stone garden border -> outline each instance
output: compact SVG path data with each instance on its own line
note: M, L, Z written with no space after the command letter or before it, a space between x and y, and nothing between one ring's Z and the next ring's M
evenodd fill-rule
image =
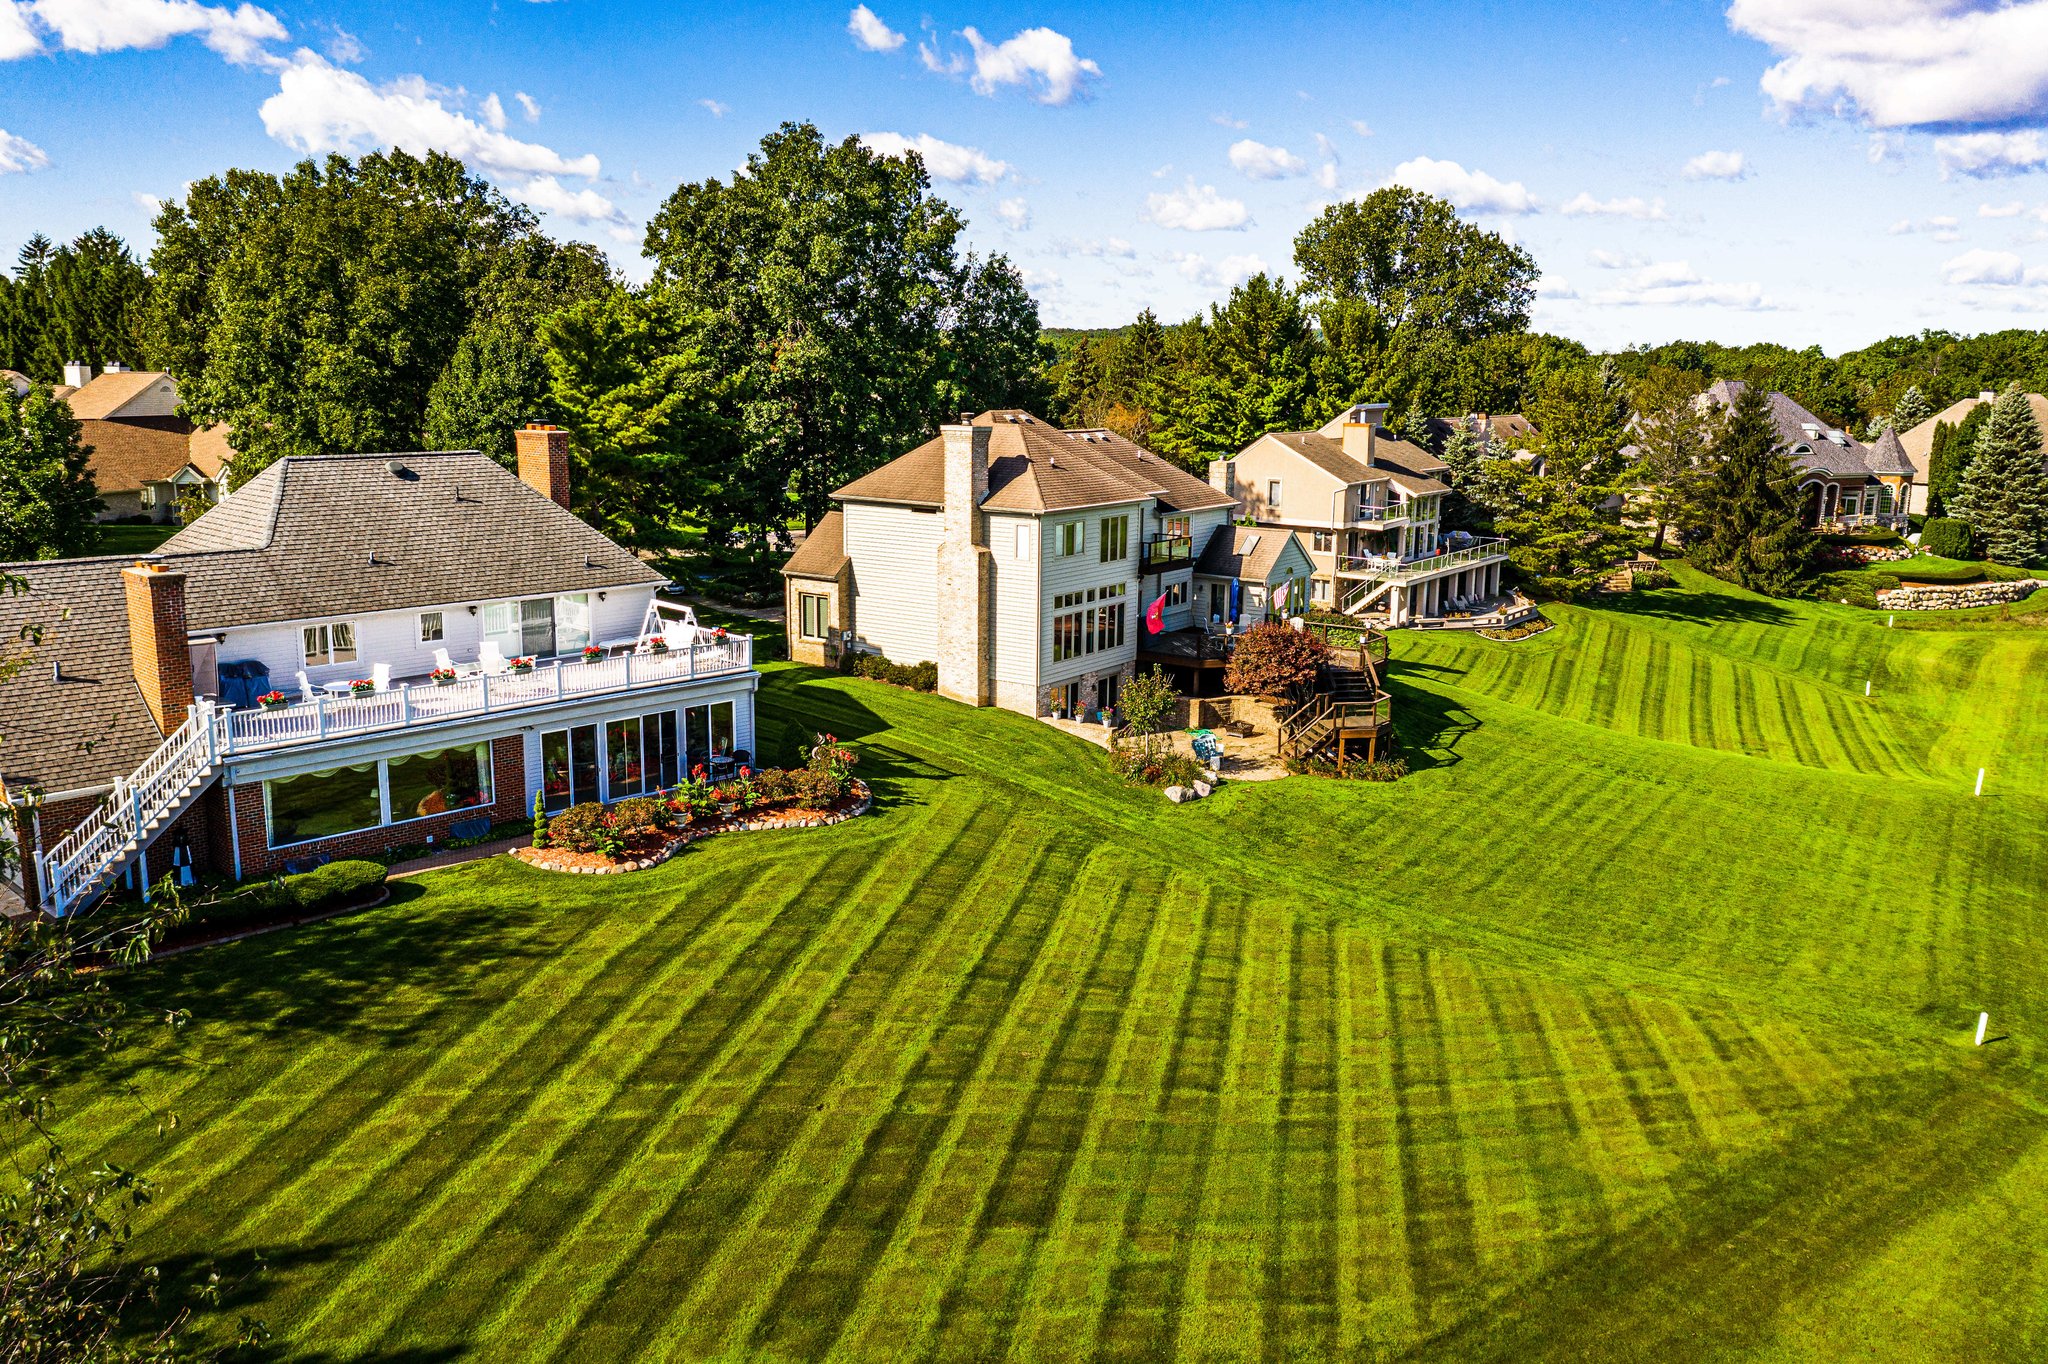
M845 810L794 817L766 816L699 831L684 830L655 852L605 866L573 865L565 860L585 854L558 853L555 849L521 847L511 850L511 855L532 868L564 874L614 875L650 869L664 863L690 843L726 832L746 832L823 827L840 823L868 814L873 806L871 789L863 780L855 778L848 781L856 800Z

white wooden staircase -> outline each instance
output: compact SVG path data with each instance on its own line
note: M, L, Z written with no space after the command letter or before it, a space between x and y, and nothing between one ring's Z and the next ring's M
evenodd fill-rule
M153 841L193 804L215 777L224 746L222 731L228 717L203 701L133 774L117 781L111 794L90 816L40 858L43 909L60 917L85 907L117 882L123 873L142 858Z

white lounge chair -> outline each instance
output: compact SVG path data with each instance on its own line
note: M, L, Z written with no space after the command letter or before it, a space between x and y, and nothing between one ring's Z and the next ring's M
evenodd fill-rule
M388 663L379 662L373 665L372 672L372 679L375 691L381 693L390 691L391 668Z
M305 702L310 703L316 701L316 692L305 671L301 670L296 673L296 678L302 694L302 698Z
M479 662L481 670L486 675L496 676L504 674L508 667L508 661L497 644L493 642L485 642L480 650Z

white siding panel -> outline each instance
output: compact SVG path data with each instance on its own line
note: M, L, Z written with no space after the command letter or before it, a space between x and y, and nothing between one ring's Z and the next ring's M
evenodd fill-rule
M871 504L843 504L842 545L852 564L856 641L861 647L883 653L893 661L907 664L937 660L936 594L937 553L943 531L939 514Z
M990 515L988 540L992 548L994 595L992 618L994 680L1035 693L1039 675L1039 527L1035 517Z
M1136 644L1143 630L1142 615L1146 602L1140 599L1139 562L1141 535L1148 532L1149 503L1139 502L1116 508L1094 509L1073 517L1047 516L1044 520L1044 538L1049 551L1044 555L1038 627L1040 676L1046 684L1092 671L1111 671L1135 658ZM1061 594L1118 584L1125 584L1126 619L1125 644L1119 649L1055 663L1052 658L1053 601ZM1113 563L1101 562L1100 521L1109 515L1128 515L1130 520L1125 558ZM1065 557L1051 553L1060 521L1080 519L1086 528L1080 553Z

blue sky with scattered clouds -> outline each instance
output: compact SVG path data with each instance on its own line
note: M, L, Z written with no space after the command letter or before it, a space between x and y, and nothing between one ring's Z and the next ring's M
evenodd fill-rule
M2039 325L2048 285L2048 0L1723 0L1719 3L1379 4L1217 0L1184 14L1132 3L744 4L394 0L265 5L184 0L0 0L0 252L39 230L64 237L104 223L146 249L152 200L230 165L281 169L307 153L398 145L449 150L540 211L553 232L596 240L634 277L643 222L680 180L729 175L765 131L793 119L891 151L917 147L979 248L1007 252L1023 270L1050 324L1114 325L1148 304L1171 320L1209 303L1254 269L1289 271L1292 236L1323 204L1395 181L1436 192L1532 249L1545 272L1537 324L1601 346L1684 337L1852 347L1898 332Z

